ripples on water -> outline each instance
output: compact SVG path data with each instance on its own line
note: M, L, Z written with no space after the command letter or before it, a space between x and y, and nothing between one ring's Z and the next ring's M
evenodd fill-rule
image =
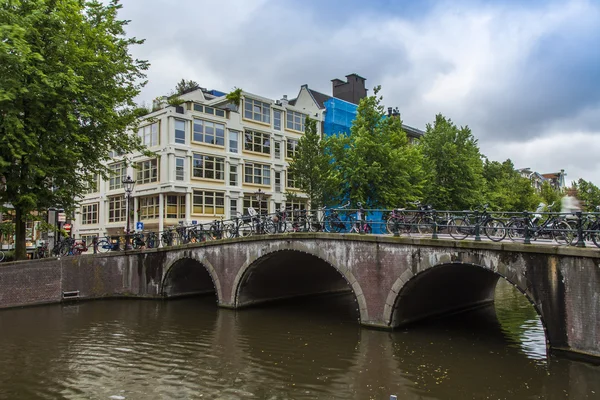
M387 399L394 393L401 399L527 399L600 398L600 368L546 356L544 332L536 313L523 296L508 285L499 285L495 306L392 332L362 329L357 325L358 311L352 296L335 296L298 300L271 306L235 311L218 309L213 298L193 298L166 302L144 301L100 301L0 311L0 399L9 399Z

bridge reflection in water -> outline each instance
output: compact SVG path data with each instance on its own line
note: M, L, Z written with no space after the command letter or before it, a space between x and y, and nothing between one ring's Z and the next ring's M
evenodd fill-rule
M242 399L246 398L345 399L386 399L393 393L404 399L445 399L488 398L533 399L593 398L600 390L600 368L572 361L545 356L544 334L535 312L521 293L502 281L496 288L496 304L391 332L360 328L356 303L351 294L297 298L238 311L216 308L214 295L159 302L128 300L98 301L0 311L3 340L0 344L0 398L83 398L100 399L197 398Z

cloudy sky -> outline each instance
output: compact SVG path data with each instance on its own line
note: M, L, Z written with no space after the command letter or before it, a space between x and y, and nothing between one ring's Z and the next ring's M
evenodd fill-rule
M512 159L517 168L528 167L543 173L565 169L568 181L583 178L600 185L600 17L600 0L553 1L549 0L467 0L463 1L395 0L220 0L124 0L121 17L131 20L128 33L147 41L133 50L135 57L150 60L149 81L139 100L147 102L158 95L167 94L181 78L196 80L201 86L227 92L236 87L274 99L286 94L295 98L302 84L331 95L331 79L354 73L366 77L369 89L381 84L385 106L399 107L404 123L422 129L439 113L449 116L457 125L468 125L479 142L482 152L492 160Z

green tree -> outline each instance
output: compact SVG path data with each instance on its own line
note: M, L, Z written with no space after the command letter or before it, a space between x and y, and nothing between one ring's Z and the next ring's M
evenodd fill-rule
M192 80L188 80L182 79L177 84L175 88L175 95L180 95L193 90L197 89L200 85L198 83Z
M326 198L330 198L332 194L329 188L336 187L332 180L331 170L332 166L332 162L331 158L325 151L324 142L320 140L316 125L316 121L307 117L305 124L305 132L298 142L297 148L288 168L288 173L293 175L298 188L308 195L312 208L320 207L324 204Z
M426 184L424 190L424 200L438 209L459 210L476 207L482 203L483 199L482 193L484 185L482 156L479 150L478 143L467 126L459 128L449 119L438 113L433 124L427 124L426 133L420 141L420 145L424 159L424 168L426 175Z
M541 186L540 193L541 201L545 203L548 207L549 211L560 211L561 207L561 193L557 190L548 182L544 181Z
M382 98L377 96L381 87L376 87L372 96L361 99L357 109L357 115L352 125L350 134L333 135L326 139L326 149L333 159L332 181L338 183L340 188L337 201L350 200L353 205L360 201L368 208L385 208L399 206L420 197L423 180L421 152L418 147L409 145L406 134L402 129L402 120L398 117L386 117L381 102Z
M583 179L579 179L578 181L573 183L573 187L577 192L577 197L580 201L583 211L594 212L596 207L600 205L600 189L595 185L591 182L587 181Z
M25 221L32 211L46 209L52 206L73 210L76 197L82 194L97 172L106 177L108 172L101 162L108 159L109 150L118 150L128 153L143 149L135 136L126 134L127 129L136 124L136 108L134 98L145 83L144 71L148 68L148 62L135 59L129 54L129 47L143 41L125 36L126 21L118 20L117 15L121 5L115 0L109 2L72 0L0 1L0 180L6 183L0 193L0 203L11 203L15 210L16 222L16 259L25 258Z
M496 161L490 161L486 159L483 168L483 176L485 180L484 199L490 206L490 210L507 211L522 211L535 209L540 200L539 196L535 192L529 180L520 176L519 172L515 170L512 161L509 159L501 163Z

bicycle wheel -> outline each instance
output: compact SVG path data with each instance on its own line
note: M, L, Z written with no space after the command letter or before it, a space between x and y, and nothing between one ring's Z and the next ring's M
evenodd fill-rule
M505 225L502 221L494 219L489 219L484 223L482 227L485 234L489 239L495 242L502 241L506 236L506 230Z
M598 232L598 226L593 226L591 227L590 228L591 232L589 232L589 236L594 244L598 247L600 248L600 232Z
M100 240L97 244L97 251L100 253L105 253L111 250L112 248L112 243L111 243L107 240Z
M524 239L525 223L521 220L513 220L506 224L505 229L509 238L513 241L519 241Z
M248 222L243 222L238 228L238 236L241 237L245 237L253 235L254 232L252 224Z
M417 227L418 232L422 235L431 235L433 232L433 222L434 222L432 218L428 216L423 216L425 217L420 218L418 222Z
M340 233L345 230L345 225L338 217L334 217L327 220L325 224L325 229L327 232L336 233Z
M457 217L450 219L447 226L449 235L456 240L463 240L471 233L472 229L470 226L469 221L463 217Z
M552 234L553 238L558 244L565 245L571 245L577 241L578 239L576 228L572 226L566 221L557 221L553 226Z
M2 262L3 261L5 257L5 253L2 251L0 251L0 262Z
M392 234L393 234L397 231L401 231L402 229L403 224L399 223L402 221L398 218L393 216L390 216L387 220L385 226L387 233Z
M274 222L270 219L266 219L262 221L262 225L264 233L267 234L274 234L277 232L277 228Z

